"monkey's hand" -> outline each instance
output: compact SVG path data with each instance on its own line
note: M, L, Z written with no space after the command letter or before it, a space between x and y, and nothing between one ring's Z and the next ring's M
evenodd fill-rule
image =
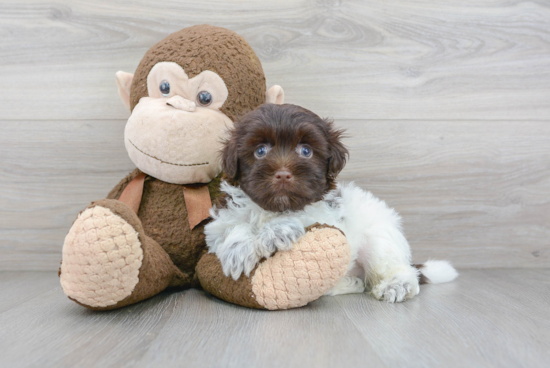
M305 234L305 230L301 222L296 217L278 217L261 227L257 237L258 249L262 252L260 255L267 258L277 250L290 250L295 242Z
M252 271L249 277L243 275L236 281L229 277L223 277L223 270L219 258L214 254L206 254L202 257L197 266L197 273L202 287L211 294L229 302L248 307L273 310L299 307L317 299L335 286L347 273L351 255L349 243L341 231L326 225L315 224L307 228L307 233L295 243L290 250L277 252L270 257L261 261Z

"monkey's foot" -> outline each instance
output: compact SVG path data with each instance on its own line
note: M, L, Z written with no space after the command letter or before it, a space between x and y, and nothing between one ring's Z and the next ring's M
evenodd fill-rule
M259 264L252 272L249 278L243 274L236 282L230 277L224 276L220 263L215 254L207 254L202 257L197 267L197 271L202 287L211 294L229 302L248 307L273 310L300 307L319 298L336 285L339 280L346 274L350 260L350 247L344 235L339 230L323 225L315 225L287 251L279 251L275 255Z
M270 310L295 308L303 306L328 292L346 274L351 257L349 243L341 231L333 228L320 225L310 229L306 234L295 243L291 250L278 252L272 257L259 265L252 278L252 290L259 304Z
M164 250L154 240L144 235L141 222L135 213L125 204L116 200L103 200L95 202L81 213L73 224L64 242L62 264L60 270L60 279L63 290L69 298L86 307L98 310L113 309L145 299L165 289L169 284L177 270Z
M113 305L129 296L139 281L139 270L143 260L143 252L137 231L126 221L108 208L101 206L95 206L86 209L78 216L65 239L63 250L63 257L60 278L62 287L67 296L84 305L92 307L105 307Z

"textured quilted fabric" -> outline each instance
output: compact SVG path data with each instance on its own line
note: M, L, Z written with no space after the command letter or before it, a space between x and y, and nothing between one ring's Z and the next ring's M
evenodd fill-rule
M252 279L252 289L257 303L270 310L293 308L303 306L323 295L335 285L337 281L346 274L350 260L350 248L345 236L338 230L331 228L324 227L322 228L313 228L296 243L290 251L278 252L267 262L262 263L257 269Z
M65 293L82 304L93 307L104 307L115 304L131 294L139 280L138 275L143 259L143 253L137 232L131 225L107 208L96 206L85 210L80 214L66 237L63 249L63 260L61 268L61 284Z

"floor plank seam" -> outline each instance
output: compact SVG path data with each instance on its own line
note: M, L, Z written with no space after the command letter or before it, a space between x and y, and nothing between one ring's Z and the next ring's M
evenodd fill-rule
M372 350L381 362L384 362L384 361L383 357L379 355L376 351L376 348L370 344L370 343L365 337L361 330L357 327L355 322L354 321L349 315L347 309L343 306L338 297L332 296L330 298L334 298L339 307L343 312L347 320L348 320L355 330L361 336L363 340L367 345L371 347ZM360 295L363 297L368 297L372 298L372 296L368 293L364 293ZM388 367L385 362L384 365L386 367Z
M9 311L16 307L17 307L27 302L35 299L41 297L41 296L50 292L58 288L58 286L51 288L40 293L32 297L27 298L19 301L17 303L10 306L6 309L0 311L0 315L4 314L4 313Z

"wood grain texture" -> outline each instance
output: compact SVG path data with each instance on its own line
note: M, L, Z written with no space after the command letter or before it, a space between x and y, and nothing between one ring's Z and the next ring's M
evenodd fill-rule
M250 0L230 1L164 1L160 2L115 0L87 1L11 0L0 3L0 100L2 104L0 119L117 119L126 117L126 112L117 96L114 75L117 70L133 71L147 49L170 33L190 25L208 23L234 29L249 41L262 60L269 84L281 84L285 89L287 101L305 106L321 114L343 119L508 119L545 120L550 117L550 8L545 0L488 0L467 2L456 0L436 4L428 0L284 0L267 3Z
M387 366L408 367L444 366L449 367L542 367L546 365L550 349L548 308L550 287L549 270L480 270L476 271L463 271L455 283L425 286L421 291L421 301L392 306L391 314L380 318L377 312L385 307L373 303L372 299L350 297L337 300L369 345L374 348Z
M404 219L404 228L412 247L415 262L423 262L429 258L448 259L459 267L550 267L550 124L546 122L501 121L491 122L446 121L442 122L338 120L336 124L347 129L349 137L344 140L351 150L351 159L339 179L343 181L355 181L362 187L371 191L401 213ZM134 168L123 146L123 120L62 122L48 121L26 121L4 122L0 145L0 269L56 270L59 265L63 240L76 216L90 201L103 198L113 186Z
M0 293L2 296L0 299L0 313L12 308L28 300L35 298L53 288L59 286L59 282L56 278L52 277L53 272L0 272Z
M113 74L119 69L133 71L148 48L169 33L193 24L208 23L228 27L243 35L255 49L263 63L269 84L282 84L289 102L300 104L324 116L331 116L350 131L351 160L340 178L359 182L401 212L417 263L430 258L448 258L460 267L550 267L550 124L550 8L545 1L491 0L468 2L453 0L439 5L427 0L347 1L334 0L258 2L250 0L233 1L168 1L158 2L111 0L107 1L23 0L0 2L0 123L3 127L0 142L0 269L54 270L59 266L62 241L77 213L92 200L101 198L134 167L123 148L122 131L128 114L117 96Z
M415 262L423 262L430 258L450 260L460 267L550 267L550 126L548 122L476 121L453 121L433 122L411 121L354 121L336 122L348 129L350 137L347 142L351 149L350 162L340 177L342 181L354 181L363 188L370 190L403 215L405 233L411 244Z
M37 283L44 279L48 281L40 295L36 295L24 288L14 290L15 296L24 302L0 313L0 367L93 367L147 367L160 366L219 367L365 367L545 367L550 357L550 320L547 313L550 291L550 269L502 269L497 270L462 270L458 280L448 284L422 286L420 294L412 300L397 305L380 302L365 294L325 297L303 308L287 311L270 312L247 309L228 304L197 290L170 293L166 292L150 300L119 310L104 312L89 311L68 300L63 294L54 273L21 273L18 277ZM0 272L0 281L6 277Z
M70 226L79 212L93 200L105 198L110 189L135 168L128 157L123 144L124 121L97 122L65 122L39 121L35 122L17 121L2 123L4 134L0 135L0 174L2 178L0 184L0 269L20 269L53 270L59 267L62 244Z

